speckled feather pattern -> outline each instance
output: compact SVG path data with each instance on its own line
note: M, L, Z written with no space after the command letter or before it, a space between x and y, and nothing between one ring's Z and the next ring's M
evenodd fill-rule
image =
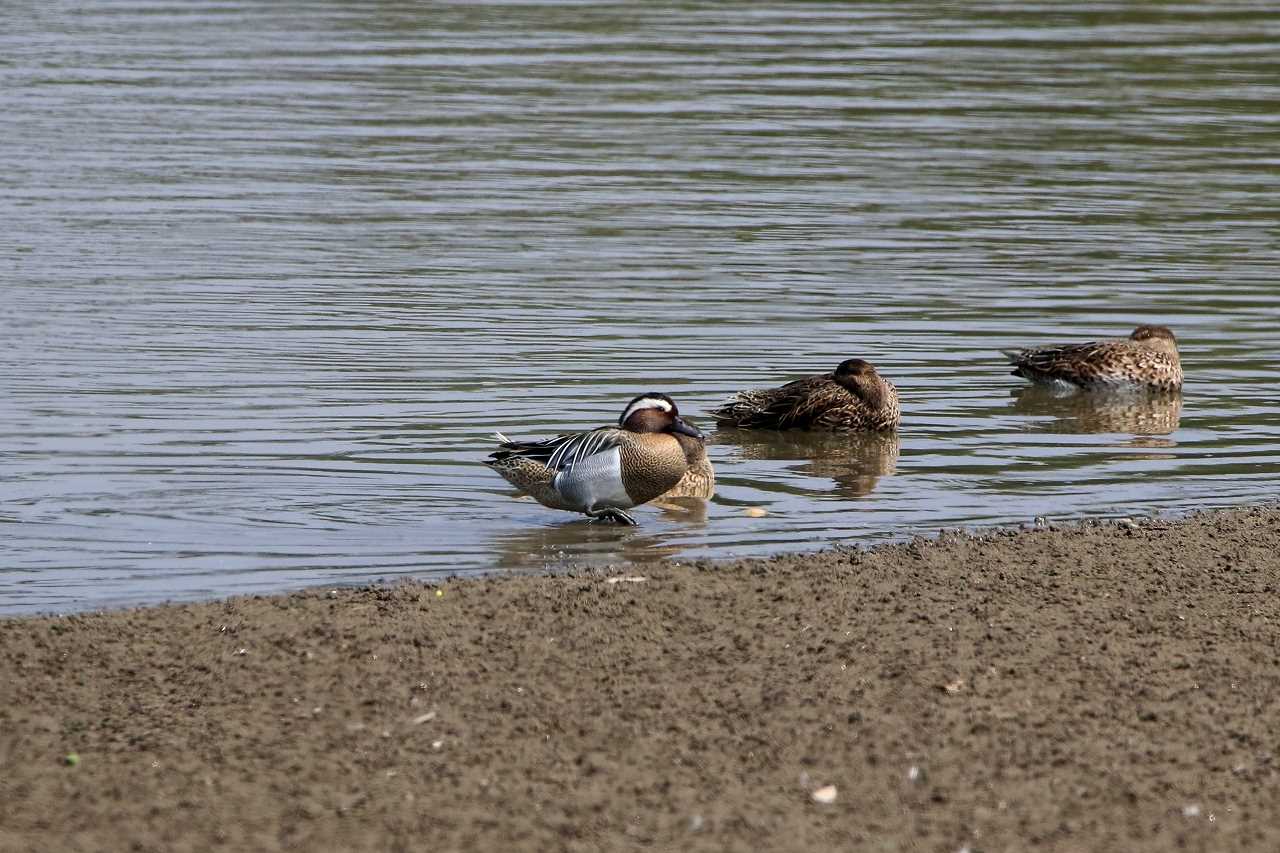
M553 487L553 482L556 472L543 462L533 458L513 453L501 459L492 459L485 463L511 484L543 505L554 509L578 511L578 508L568 504Z
M835 431L889 431L897 429L900 419L900 407L896 386L882 377L873 377L880 393L878 404L872 404L835 381L834 372L797 380L776 388L739 392L734 399L712 413L719 425L743 428L804 429Z
M705 443L695 440L697 447L691 455L687 453L689 464L688 469L675 486L661 495L658 499L688 497L710 499L715 494L715 476L713 466L705 450Z
M1048 383L1063 382L1086 388L1131 385L1169 391L1177 390L1182 386L1183 374L1178 354L1158 350L1128 338L1076 344L1037 347L1004 352L1015 368L1013 374L1034 382Z
M673 435L648 433L644 434L627 434L628 440L620 446L624 485L627 492L638 505L654 499L675 486L688 470L688 461L679 441Z

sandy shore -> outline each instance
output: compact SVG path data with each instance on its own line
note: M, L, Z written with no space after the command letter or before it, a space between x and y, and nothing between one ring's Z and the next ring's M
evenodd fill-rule
M1280 849L1280 510L1254 509L1165 521L1046 530L733 563L630 566L623 576L520 577L266 597L68 617L0 620L0 850L633 850L1122 851ZM830 784L835 802L815 803L812 793Z

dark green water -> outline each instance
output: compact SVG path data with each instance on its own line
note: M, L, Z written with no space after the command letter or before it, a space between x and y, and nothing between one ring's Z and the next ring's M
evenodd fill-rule
M637 558L745 555L893 538L950 526L1186 510L1280 497L1280 346L1280 16L1269 3L937 4L582 4L190 3L55 3L0 11L0 482L0 612L21 613L370 580ZM642 507L637 530L588 525L512 496L480 463L494 430L529 437L608 423L635 392L667 390L694 420L733 391L828 369L845 356L867 357L900 386L906 411L899 446L870 447L721 432L710 449L722 484L715 500L686 514ZM1179 408L1141 411L1024 395L995 352L1002 346L1123 334L1145 320L1177 330L1189 379Z

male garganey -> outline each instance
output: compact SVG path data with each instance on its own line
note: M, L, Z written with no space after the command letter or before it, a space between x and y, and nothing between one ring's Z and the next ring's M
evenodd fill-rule
M879 432L896 430L901 419L897 390L893 384L879 375L871 364L861 359L849 359L840 363L834 372L799 379L775 388L740 392L730 401L712 412L718 425L742 428L766 428L783 430L793 428L835 431L856 431Z
M499 432L500 447L484 463L547 507L584 513L594 519L609 519L631 525L637 522L625 510L658 497L678 485L703 450L703 433L682 420L673 399L663 393L640 394L626 406L617 425L535 442L510 441Z
M1014 367L1012 374L1038 383L1074 386L1085 388L1109 388L1132 387L1168 391L1180 390L1183 378L1175 336L1166 326L1143 325L1136 328L1128 338L1002 351Z

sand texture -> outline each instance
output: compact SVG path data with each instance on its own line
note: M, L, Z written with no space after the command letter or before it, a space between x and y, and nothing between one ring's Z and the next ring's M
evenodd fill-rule
M1248 509L1163 521L1069 527L727 563L638 565L615 571L327 591L74 616L0 620L0 850L282 850L1063 851L1280 850L1280 510Z

